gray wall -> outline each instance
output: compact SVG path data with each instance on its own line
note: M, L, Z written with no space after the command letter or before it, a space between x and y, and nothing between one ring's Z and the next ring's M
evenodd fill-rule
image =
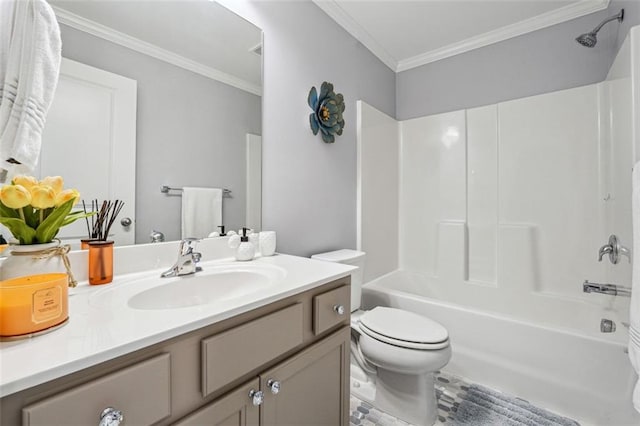
M181 196L177 195L168 196L159 192L160 185L225 187L233 191L233 198L223 199L223 221L234 230L242 227L245 216L245 133L261 134L261 98L254 95L68 27L62 25L63 56L99 68L137 80L138 90L136 170L136 242L148 242L151 228L164 232L168 240L180 239Z
M607 30L615 40L615 53L618 51L625 39L631 27L635 26L640 24L640 0L614 0L609 4L607 15L611 16L617 14L622 9L626 10L623 22L618 25L607 24L602 31ZM613 63L614 54L611 59Z
M278 251L305 256L322 251L340 248L356 248L356 101L361 99L390 115L395 116L395 74L316 6L309 1L234 2L228 5L264 30L263 161L263 229L276 230ZM311 86L319 87L323 81L333 82L337 92L344 94L346 106L344 134L333 144L324 144L319 136L312 136L308 118L311 111L306 101Z
M278 251L305 256L317 252L356 245L356 100L361 99L387 114L403 119L486 104L597 82L604 78L626 28L638 22L638 3L634 1L613 1L609 11L604 11L415 69L395 74L312 3L304 1L239 2L229 4L232 8L264 30L263 161L263 228L278 231ZM318 136L313 136L308 126L309 109L306 100L309 89L326 81L334 83L336 90L344 94L346 102L344 134L333 144L324 144ZM139 183L150 186L149 203L155 217L167 215L169 207L157 193L157 182L148 177L161 175L162 180L178 178L180 174L173 171L180 151L185 149L185 138L175 135L166 138L159 132L153 136L162 140L165 148L171 151L159 166L140 164ZM593 49L583 48L573 41L576 36L591 29L624 2L629 11L620 32L610 23L600 34L600 43ZM200 157L214 162L221 158L217 153L209 151ZM240 111L229 111L229 117L235 117ZM181 116L168 113L168 118Z
M443 112L479 106L598 82L604 79L619 47L630 27L640 23L640 1L612 1L609 9L449 58L399 73L396 79L396 118L403 120ZM580 46L574 39L579 35L592 29L606 17L617 12L621 7L625 7L626 15L622 27L617 23L608 23L598 35L598 44L591 49Z

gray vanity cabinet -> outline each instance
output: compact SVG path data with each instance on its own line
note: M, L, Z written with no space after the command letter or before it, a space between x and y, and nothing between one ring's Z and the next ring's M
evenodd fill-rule
M350 327L344 328L316 344L259 375L259 377L239 387L178 422L175 426L275 426L280 425L348 426L348 386L349 374L348 367Z
M1 426L78 425L98 424L101 416L109 407L124 414L124 425L137 425L290 426L348 426L349 394L349 334L350 278L345 277L185 334L0 399L0 422Z

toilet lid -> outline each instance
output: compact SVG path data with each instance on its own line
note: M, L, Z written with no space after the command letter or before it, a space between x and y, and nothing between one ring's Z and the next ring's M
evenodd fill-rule
M377 307L362 315L360 319L361 330L372 338L395 345L409 348L426 350L443 348L448 346L448 332L442 325L430 319L415 313L393 308L383 307Z

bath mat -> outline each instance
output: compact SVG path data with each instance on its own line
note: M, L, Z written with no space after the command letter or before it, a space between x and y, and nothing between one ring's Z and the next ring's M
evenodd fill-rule
M455 415L453 426L580 426L577 422L571 419L557 415L533 405L523 400L508 396L475 384L470 386L467 394L463 397Z

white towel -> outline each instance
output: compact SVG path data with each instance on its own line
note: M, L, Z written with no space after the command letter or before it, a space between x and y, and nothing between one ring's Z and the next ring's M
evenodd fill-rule
M35 167L39 158L42 132L47 112L53 100L58 80L61 58L61 44L60 29L53 10L45 0L0 0L0 65L0 181L15 164L21 164L31 170Z
M636 255L640 250L640 162L635 164L632 175L632 210L633 242L632 293L630 311L630 328L629 357L632 365L636 372L640 373L640 255ZM640 412L640 382L637 382L633 394L633 403L636 410Z
M182 238L187 238L191 237L200 238L205 238L222 224L222 199L223 193L222 189L216 188L208 188L184 187L182 195Z

